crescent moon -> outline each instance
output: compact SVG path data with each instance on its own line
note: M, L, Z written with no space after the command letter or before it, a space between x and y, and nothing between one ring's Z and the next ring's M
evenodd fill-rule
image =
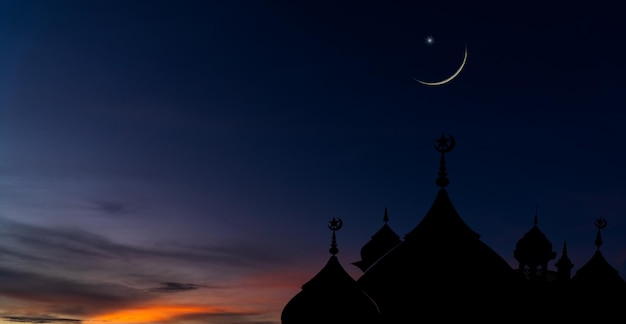
M467 45L465 45L465 48L463 60L460 66L454 74L447 78L441 81L435 82L428 82L419 80L415 78L413 79L416 81L424 85L431 86L439 86L447 83L451 81L460 74L460 73L463 69L466 63L468 55Z

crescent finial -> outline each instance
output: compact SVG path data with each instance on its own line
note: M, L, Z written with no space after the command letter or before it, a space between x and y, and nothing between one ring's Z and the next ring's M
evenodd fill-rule
M456 145L455 138L451 135L449 135L449 133L447 138L443 132L441 136L441 137L434 142L436 142L434 146L435 150L441 153L447 153L451 151L455 146Z
M342 228L343 224L343 222L341 218L337 218L333 217L334 218L330 221L328 226L332 231L336 231Z
M338 251L336 240L336 236L335 232L340 229L341 229L343 225L343 220L342 222L341 218L337 218L333 217L333 218L329 223L328 228L332 230L333 231L331 243L331 247L328 251L333 255L337 255Z
M607 220L601 217L595 220L594 225L599 229L604 229L607 225Z

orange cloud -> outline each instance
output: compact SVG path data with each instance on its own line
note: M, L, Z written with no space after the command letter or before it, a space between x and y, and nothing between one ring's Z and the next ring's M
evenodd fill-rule
M250 315L274 318L279 318L283 305L299 291L302 284L315 274L315 270L293 267L287 269L271 272L259 273L223 283L228 288L228 292L216 291L210 296L205 296L203 291L195 290L183 296L176 295L177 301L170 302L163 300L155 304L136 306L132 306L84 319L84 323L99 322L104 322L112 324L163 323L169 322L176 323L183 323L182 319L206 318L207 316L220 315L235 316L239 315L246 316ZM212 304L212 306L196 304L199 299ZM168 299L173 296L167 294Z
M109 323L150 323L170 320L178 317L199 314L212 314L235 313L245 313L245 310L219 307L187 305L152 305L149 306L130 308L113 312L88 319L88 321L105 321Z

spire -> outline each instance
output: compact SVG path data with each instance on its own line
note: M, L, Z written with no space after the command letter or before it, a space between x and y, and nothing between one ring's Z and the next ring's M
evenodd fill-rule
M557 276L558 280L565 281L569 280L571 277L571 270L574 265L568 257L567 250L566 241L564 241L562 252L561 256L555 265L557 269Z
M454 148L455 144L455 140L453 136L449 134L447 138L443 132L441 137L436 140L436 144L434 146L435 150L441 153L440 165L438 174L439 176L436 181L436 183L441 189L445 189L445 187L449 184L449 180L447 177L447 172L445 158L445 153L449 152Z
M535 225L539 224L538 223L538 205L536 205L536 210L533 223Z
M387 207L385 207L383 220L385 224L387 224L389 220L388 214Z
M337 254L338 250L336 242L336 236L335 232L341 228L343 224L343 222L340 218L336 218L332 217L334 218L329 222L328 228L332 230L333 234L332 233L331 247L329 251L333 256Z
M598 251L603 242L601 236L601 231L602 230L598 229L596 237L595 242L594 242L597 248Z
M603 218L598 218L594 223L595 225L598 229L595 241L595 245L596 245L598 252L600 248L603 242L601 236L601 230L605 228L607 225L607 223L605 219Z

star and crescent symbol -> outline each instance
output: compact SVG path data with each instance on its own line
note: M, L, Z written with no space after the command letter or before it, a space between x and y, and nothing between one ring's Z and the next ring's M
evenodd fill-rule
M455 140L453 136L449 134L447 138L443 132L441 136L439 139L435 140L437 142L434 146L435 150L441 153L447 153L451 151L455 146Z
M341 218L337 218L333 217L334 218L330 221L328 226L330 230L336 231L342 228L343 224L343 220L342 222Z
M594 223L597 228L600 229L604 229L607 225L607 220L601 217L597 219L596 219Z

